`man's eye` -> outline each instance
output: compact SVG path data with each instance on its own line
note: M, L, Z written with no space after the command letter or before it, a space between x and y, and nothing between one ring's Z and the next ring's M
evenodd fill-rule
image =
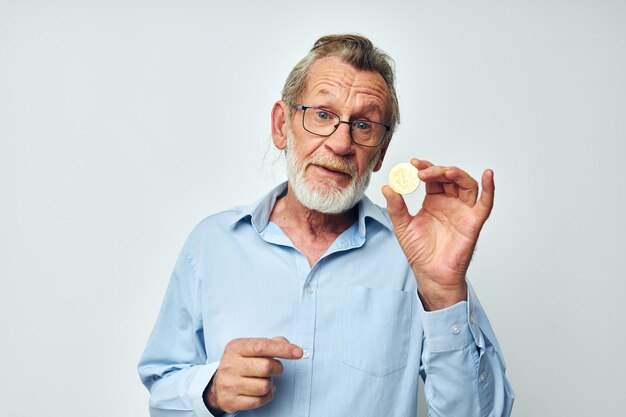
M371 124L365 121L355 121L354 124L354 128L361 130L365 130L371 128Z
M324 120L330 119L330 115L328 112L322 111L317 111L316 114L319 119Z

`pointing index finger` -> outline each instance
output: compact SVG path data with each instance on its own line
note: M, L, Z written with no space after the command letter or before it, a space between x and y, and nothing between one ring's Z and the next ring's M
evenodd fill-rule
M241 356L248 357L268 357L290 359L298 359L302 357L303 353L302 348L285 340L280 340L264 338L252 338L246 340L239 353Z

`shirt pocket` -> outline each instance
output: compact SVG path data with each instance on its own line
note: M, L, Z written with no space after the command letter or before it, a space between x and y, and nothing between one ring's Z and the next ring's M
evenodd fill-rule
M410 338L412 292L388 289L378 289L354 286L347 286L344 307L343 351L342 360L345 364L377 377L381 377L405 367L407 363L408 349Z

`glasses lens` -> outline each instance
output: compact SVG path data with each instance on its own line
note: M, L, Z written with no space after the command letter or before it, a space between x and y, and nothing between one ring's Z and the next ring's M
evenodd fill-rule
M352 122L352 139L357 143L366 146L378 146L382 141L386 133L386 127L380 124L364 120L356 120Z
M325 136L332 134L336 128L336 126L339 122L339 117L333 113L322 109L312 108L307 108L304 113L303 126L308 131L315 134Z

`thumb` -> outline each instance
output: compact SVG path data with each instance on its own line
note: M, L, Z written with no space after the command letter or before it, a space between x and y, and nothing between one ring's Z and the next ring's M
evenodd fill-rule
M382 191L387 203L387 209L394 227L396 233L402 234L411 220L412 217L409 213L403 197L399 194L393 191L389 185L384 185Z

